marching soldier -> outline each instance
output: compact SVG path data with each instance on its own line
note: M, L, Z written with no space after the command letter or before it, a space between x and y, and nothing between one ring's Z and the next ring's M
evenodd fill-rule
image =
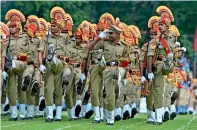
M104 100L104 104L107 121L107 125L113 125L114 121L114 117L115 99L115 88L116 88L119 77L119 72L118 67L121 61L120 59L122 56L123 55L118 52L118 48L120 47L120 34L122 31L121 29L114 25L111 25L110 29L103 32L99 34L99 38L98 38L89 46L88 47L91 51L93 48L96 49L102 48L104 51L104 56L106 63L106 67L104 71L103 72L103 77L104 87L106 94L106 96ZM106 37L107 33L109 33L108 36L109 36L109 40L101 42L99 42L100 39Z
M133 26L135 25L130 25L128 28L131 35L133 35L130 37L132 37L130 41L132 41L130 44L132 45L129 47L129 51L126 52L128 53L124 53L129 60L130 63L127 68L126 77L125 96L126 98L124 103L123 112L123 120L124 118L128 119L129 117L134 118L134 117L137 112L136 105L137 95L137 91L138 87L140 84L141 83L140 78L139 61L139 54L140 52L138 46L138 39L141 38L141 34L138 28L139 27Z
M95 113L95 117L93 123L98 123L102 122L104 118L103 107L103 72L105 63L103 55L103 50L101 49L92 49L94 50L90 51L91 59L91 67L89 70L90 78L91 96L91 102ZM97 29L96 32L98 36L101 32L102 32L107 29L109 29L109 25L111 21L112 24L113 17L111 14L107 13L106 13L101 16L99 21L97 25ZM108 22L106 19L107 17L109 20Z
M90 25L92 24L87 21L85 19L79 26L77 30L76 29L75 34L74 36L76 40L73 46L76 45L76 53L80 53L82 59L79 58L79 61L82 63L80 68L85 72L85 66L83 66L85 60L84 61L83 55L88 52L86 52L86 43L87 45L89 41L90 31ZM91 111L90 115L87 117L85 117L86 109L88 106L89 108L87 109L91 109L91 104L88 104L88 100L87 102L82 102L84 95L85 81L85 79L81 80L79 80L79 82L83 82L82 86L77 85L78 89L76 97L75 112L75 116L77 117L81 117L89 118L93 113L93 111ZM85 74L84 76L88 74L83 73ZM88 58L84 58L86 59Z
M84 81L86 76L85 77L84 70L84 60L87 59L86 48L86 44L84 44L84 39L82 38L89 38L84 36L83 37L83 32L79 27L75 32L74 34L75 38L75 42L70 44L69 43L67 47L66 45L66 55L69 57L70 61L72 60L72 62L69 62L69 64L64 68L63 73L63 82L67 84L65 89L66 91L65 101L67 106L67 110L69 118L70 121L76 119L75 114L75 106L74 108L75 102L78 104L78 101L81 107L81 104ZM84 24L87 24L86 21ZM80 112L81 111L77 112L80 113ZM83 25L83 23L81 24ZM77 100L77 102L75 101Z
M147 57L148 48L150 41L146 43L145 43L141 49L139 58L140 64L139 62L140 67L141 77L141 81L144 86L143 85L142 94L143 96L147 96L147 123L149 124L153 124L155 120L155 112L153 112L153 95L151 86L149 86L148 81L147 82L148 78L146 72L147 70L148 72L148 55ZM150 30L151 41L152 40L156 39L160 36L159 25L159 17L155 16L153 16L149 19L148 23L148 27Z
M1 87L2 85L1 91L2 89L1 97L1 101L2 115L6 115L9 114L9 103L7 95L7 90L6 85L8 76L6 70L4 69L5 63L6 52L6 48L8 41L9 33L10 35L9 29L7 25L1 22L0 23L0 29L1 43L0 47L1 53L1 57L0 61L1 67L0 66L1 70L2 77L0 77L1 79Z
M126 24L122 22L120 22L119 18L116 18L116 23L119 28L123 30L123 31L120 35L120 42L118 50L117 48L118 52L118 53L122 54L121 60L124 61L123 64L120 65L118 69L119 69L120 78L117 84L119 89L116 89L116 95L115 112L115 120L118 121L123 117L124 121L126 118L126 116L123 116L122 113L122 109L124 105L125 91L126 93L125 86L126 84L124 83L126 70L127 64L128 66L127 60L125 60L123 56L125 56L124 54L125 48L127 48L129 43L128 42L127 38L128 36L128 28ZM128 115L128 119L130 117L129 113ZM127 53L126 51L125 53Z
M36 118L43 117L44 113L44 111L42 110L44 110L46 106L45 107L44 91L44 86L43 75L44 74L40 73L40 80L39 87L40 85L39 94L36 94L35 101L35 108L34 117ZM41 41L43 43L44 49L42 56L43 61L43 65L45 65L46 57L45 58L46 54L46 43L47 37L45 36L49 34L48 33L49 26L45 19L41 18L39 18L40 24L40 31L39 33L40 37L38 37Z
M22 91L21 86L22 80L22 76L24 71L26 67L26 61L27 57L26 54L28 50L28 43L27 36L25 35L21 35L22 29L21 22L25 22L25 18L21 12L17 10L13 9L7 12L5 18L7 20L9 20L8 25L8 26L10 29L10 34L11 32L10 39L10 43L8 43L8 48L10 51L6 54L12 56L12 59L5 61L7 62L5 65L8 70L8 76L9 74L8 81L8 95L11 112L11 116L10 121L14 121L18 120L17 108L16 104L17 94L17 89L18 91L18 96L20 112L20 118L23 119L25 118L25 112L26 96L26 92ZM15 85L18 83L18 86ZM18 81L17 83L15 82ZM17 81L16 79L17 77Z
M152 94L153 92L153 96L155 111L155 120L154 125L158 125L162 124L162 115L163 111L162 104L163 96L164 76L165 75L169 74L172 70L173 64L173 55L172 51L175 44L175 40L171 39L171 35L169 31L168 30L171 24L174 20L173 14L171 12L166 6L161 6L157 8L156 12L160 14L162 16L159 20L159 29L161 33L161 34L160 38L151 40L148 47L148 54L147 52L148 60L148 79L150 80L151 86L152 88L153 86Z
M94 113L92 105L92 98L90 94L91 94L91 87L90 80L91 80L90 78L92 77L90 72L90 68L98 63L93 64L95 63L92 62L92 58L97 58L94 56L98 56L98 57L102 56L102 51L100 50L99 52L98 50L96 54L95 54L91 52L91 54L88 54L88 58L86 62L86 66L84 71L87 78L86 79L86 88L84 88L82 104L83 115L85 119L89 119L93 114ZM96 32L97 28L97 26L98 25L89 23L89 43L94 41L94 40L97 36ZM100 118L101 116L101 122L103 119L103 113L101 113L101 115L99 114ZM88 53L87 51L86 49L86 53ZM101 109L103 108L99 109L102 111ZM98 121L97 123L99 123Z
M25 91L26 91L27 101L27 118L29 119L33 119L34 113L34 108L36 100L37 97L38 102L39 102L40 86L40 72L43 73L45 73L46 68L42 63L42 57L44 49L44 45L43 41L38 38L41 35L39 34L40 28L40 22L37 16L33 15L29 15L27 19L27 31L29 46L29 48L27 52L27 66L23 74L22 86L22 90Z
M67 40L61 33L62 29L65 27L64 18L65 13L63 9L59 7L54 7L51 11L50 15L51 19L51 30L52 36L48 39L47 43L48 49L45 51L48 51L47 55L47 59L46 72L44 76L44 83L45 89L44 93L47 111L46 122L52 122L53 120L53 106L51 105L55 104L56 106L56 115L54 121L61 121L62 111L62 95L63 91L62 86L62 71L64 67L63 61L61 57L65 55L65 45L67 44Z
M174 67L174 69L172 73L174 73L174 76L164 76L167 78L164 78L164 97L163 101L164 113L163 120L164 122L170 119L173 120L176 116L176 110L174 104L175 101L177 97L177 93L175 92L173 92L173 88L176 87L178 82L177 83L178 78L177 80L178 77L176 77L177 67ZM178 38L180 35L179 31L175 25L172 25L169 29L172 35L176 40L175 45L176 45L174 49L173 50L175 66L177 66L176 63L177 59L178 59L182 56L178 54L181 52L179 51L186 51L185 48L182 47L181 49L180 44L181 43L177 42ZM176 81L175 83L172 81ZM172 98L171 96L172 94Z

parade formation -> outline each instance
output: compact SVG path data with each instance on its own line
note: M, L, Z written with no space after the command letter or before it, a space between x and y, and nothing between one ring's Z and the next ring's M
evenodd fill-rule
M32 120L35 118L46 117L45 122L57 122L62 121L62 114L63 106L66 105L66 109L69 121L77 120L83 118L88 119L92 116L94 116L92 123L98 123L106 121L106 125L113 125L116 121L123 120L127 120L134 117L140 110L136 107L146 103L147 113L147 124L160 125L164 122L175 119L178 114L185 114L189 111L197 114L197 80L193 78L188 66L183 56L186 48L181 46L178 39L181 35L177 27L173 23L175 20L173 14L169 8L165 6L159 6L156 10L157 15L153 16L147 21L149 33L151 39L140 48L139 44L141 37L140 27L133 25L128 25L118 18L114 18L112 14L106 12L100 16L97 25L84 20L73 33L73 28L74 23L71 15L67 13L60 7L57 6L52 8L50 15L51 22L47 22L44 18L39 18L35 15L31 15L26 18L20 10L12 9L6 13L5 19L7 23L0 22L1 48L1 88L2 92L1 97L2 115L10 115L9 121L28 120ZM189 99L195 105L188 108L188 103Z

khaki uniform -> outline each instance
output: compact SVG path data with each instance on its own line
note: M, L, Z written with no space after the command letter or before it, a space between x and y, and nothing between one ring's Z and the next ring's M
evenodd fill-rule
M108 123L113 123L114 121L114 112L116 98L115 100L116 93L115 90L118 90L115 88L118 88L118 84L117 86L119 76L120 74L118 66L114 65L111 64L114 64L116 62L120 62L122 57L122 53L119 50L120 46L121 48L121 43L114 45L115 44L109 41L98 42L94 49L103 49L104 51L104 56L106 63L107 66L103 72L103 76L104 88L106 93L106 97L104 100L104 108L106 109L107 117L108 117L112 118L108 120ZM110 64L112 65L109 65Z
M150 56L154 56L155 50L156 50L156 46L158 46L158 53L156 54L157 56L155 63L153 65L154 71L153 69L154 77L154 78L152 82L151 83L152 92L150 96L153 94L153 96L155 108L159 108L162 107L162 103L163 97L162 98L164 83L164 75L169 74L172 70L172 68L167 70L166 70L163 68L164 64L164 62L157 59L160 56L165 56L167 55L162 44L157 40L151 40L149 45L148 47L148 51L147 55ZM169 36L165 38L166 42L167 42L170 49L171 51L173 47L173 43ZM151 110L153 108L147 108ZM148 102L149 104L149 100L147 98ZM152 104L151 102L150 104Z
M126 86L126 94L125 92L126 97L125 104L130 103L128 104L135 103L137 99L137 90L140 82L138 80L138 84L137 82L135 83L134 84L132 80L131 83L129 80ZM132 51L130 51L129 59L131 60L131 64L129 65L129 69L132 70L139 70L139 62L138 58L134 59L134 52ZM135 75L135 77L139 79L139 77L136 77L139 75ZM134 49L138 50L138 46L137 48Z
M152 66L153 70L154 77L153 81L150 81L149 84L149 91L147 99L147 106L148 110L153 110L153 103L154 101L155 113L155 122L162 122L163 108L162 109L163 97L164 79L164 75L165 75L169 74L172 70L173 66L173 62L170 66L170 67L165 68L166 64L169 64L163 61L163 58L167 56L167 54L162 43L158 40L160 39L152 39L149 43L148 49L147 56L151 56L153 58L155 54L157 47L157 52L156 56L155 61ZM165 40L168 46L168 50L169 49L171 53L172 51L175 46L173 36L172 38L170 33L166 36L161 35Z
M90 78L90 84L92 93L91 97L91 101L93 106L98 106L103 107L103 83L102 79L103 79L102 75L104 68L103 66L99 65L99 62L102 62L97 60L99 57L102 61L102 56L103 51L101 50L94 50L92 51L91 52L92 59L91 63L92 62L91 66L89 70Z
M27 64L28 64L23 74L23 79L26 76L30 76L31 82L38 81L36 82L40 83L40 74L38 60L38 53L41 52L43 53L44 49L44 45L40 39L36 38L33 38L29 40L29 48L27 58ZM32 96L31 93L31 86L32 84L28 87L27 92L27 100L28 98L27 104L30 105L30 104L35 105L35 101L35 96ZM39 95L39 93L38 91L36 95ZM39 104L37 103L36 103L36 104ZM37 102L39 101L36 101Z
M12 37L10 39L10 50L12 57L13 55L13 60L16 65L16 68L12 68L8 70L8 76L9 74L8 81L8 97L10 105L11 106L15 106L16 104L17 95L18 93L18 98L19 104L25 104L26 102L26 92L21 90L22 76L24 71L26 67L26 62L17 60L16 57L17 56L22 54L27 53L29 45L28 44L27 38L24 33L23 35L21 35L16 39ZM22 112L20 113L20 117L24 117L24 112L24 111L20 109ZM16 118L16 115L14 116L11 115L11 118ZM17 87L16 85L17 83Z
M120 75L119 80L117 84L116 94L115 110L115 120L118 117L122 117L122 110L124 105L125 95L126 90L125 85L123 82L124 82L125 78L126 69L122 67L120 67L118 68L119 72ZM119 54L122 55L121 58L121 60L125 59L123 57L125 52L124 52L126 47L126 45L125 44L121 42L121 43L117 49ZM117 91L118 90L120 91Z
M1 103L2 105L5 104L6 98L6 94L7 96L6 91L6 86L5 86L1 88L1 93L2 91L1 96ZM0 46L1 46L0 50L1 48L1 53L0 66L2 63L3 58L7 57L6 56L6 46L5 46L1 44ZM2 74L0 78L1 82L1 87L3 84L3 79ZM0 73L2 73L3 72L2 67L1 65L0 67L0 71L1 69Z
M77 100L82 100L82 96L80 95L77 96L76 90L77 88L77 84L81 77L82 72L81 69L82 64L84 59L87 59L87 55L88 56L86 52L86 48L84 44L76 45L76 43L72 43L74 42L70 43L66 46L66 56L71 57L72 61L71 65L66 65L64 68L62 77L64 81L70 82L68 84L68 86L66 86L65 100L67 108L68 108L68 115L70 119L75 118L74 113L74 107L77 97Z
M163 103L163 107L169 107L171 104L171 99L172 89L174 88L172 84L171 84L166 80L164 80L164 94Z
M33 117L34 106L39 106L39 89L38 87L35 96L32 91L32 86L36 81L39 85L40 81L40 75L38 59L39 57L39 52L43 53L44 49L44 45L40 39L36 38L31 38L33 39L29 39L29 49L27 55L27 65L25 70L23 74L23 79L27 76L31 77L30 78L30 84L27 89L26 91L28 110L29 108L27 115L29 117Z
M48 41L49 44L53 44L55 47L55 52L54 57L56 61L47 62L46 68L48 69L44 75L44 82L45 88L44 93L46 105L47 108L49 113L48 114L47 118L53 119L53 110L52 105L55 104L58 110L62 105L62 92L63 94L62 85L62 71L64 67L63 63L64 62L56 57L60 56L64 56L65 54L65 47L67 43L67 41L60 33L60 36L54 37L56 36L51 36ZM58 111L61 113L61 110ZM60 116L59 118L61 118Z
M138 52L135 52L139 50L140 49L136 46L131 46L133 47L128 47L127 53L123 53L125 54L125 57L127 57L131 63L128 66L127 74L126 78L127 78L129 79L126 79L125 91L125 98L124 103L123 114L123 118L125 118L127 117L124 117L124 113L127 111L129 112L129 116L132 116L133 118L134 114L133 117L130 109L136 109L137 93L138 88L139 84L140 83L138 79L139 79L139 75L135 74L131 74L129 75L131 76L127 77L129 72L130 71L138 71L139 73L139 67Z
M49 106L53 105L54 102L57 106L59 106L61 105L62 89L61 85L62 87L61 75L63 67L63 63L60 59L56 58L57 62L57 63L52 62L48 62L46 66L47 68L47 70L45 74L44 75L45 89L45 93L46 105ZM53 44L55 47L55 56L62 55L64 56L65 54L65 50L66 40L60 35L59 37L51 36L49 39L49 44ZM52 95L55 94L56 96Z

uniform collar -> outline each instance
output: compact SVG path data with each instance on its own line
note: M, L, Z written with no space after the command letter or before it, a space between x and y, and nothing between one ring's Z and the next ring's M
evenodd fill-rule
M119 41L118 43L114 43L111 41L109 42L113 45L119 45L119 46L123 44Z
M12 35L10 38L12 40L18 39L24 37L21 35L19 35L18 38L14 38Z
M77 45L75 41L75 44L72 46L75 48L84 48L85 46L83 44Z
M61 32L59 36L54 36L53 33L51 37L54 38L58 38L63 37L63 34Z

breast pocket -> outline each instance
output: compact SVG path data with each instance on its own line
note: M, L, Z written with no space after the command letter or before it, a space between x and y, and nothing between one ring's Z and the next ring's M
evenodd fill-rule
M28 44L31 44L27 42L29 41L21 40L23 41L17 41L20 42L20 49L26 51L28 51L28 46L29 48Z
M16 49L14 45L15 44L10 44L9 48L11 52L12 51L15 49Z
M108 59L113 57L112 56L112 55L109 49L105 49L104 52L104 57Z
M35 52L36 51L38 50L39 46L39 42L35 42L30 44L30 49Z

